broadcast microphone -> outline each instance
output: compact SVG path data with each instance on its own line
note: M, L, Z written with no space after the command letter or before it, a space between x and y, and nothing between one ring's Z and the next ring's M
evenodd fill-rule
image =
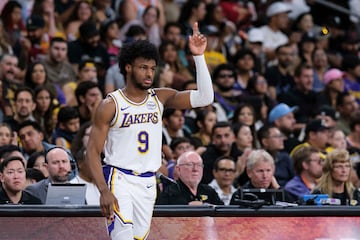
M157 173L156 174L156 178L157 178L168 183L176 184L178 183L174 180L166 176L159 172Z

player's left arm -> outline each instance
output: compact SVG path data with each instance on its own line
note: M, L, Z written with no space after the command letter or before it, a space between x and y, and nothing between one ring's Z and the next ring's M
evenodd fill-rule
M206 37L202 35L199 31L198 27L198 23L196 22L193 27L193 35L189 37L189 46L190 50L193 55L195 61L196 71L197 86L197 90L183 91L178 91L170 89L166 89L158 90L160 98L164 100L164 105L169 108L183 109L201 107L206 106L212 103L214 99L214 95L212 83L211 78L204 56L205 48L206 50L207 41Z

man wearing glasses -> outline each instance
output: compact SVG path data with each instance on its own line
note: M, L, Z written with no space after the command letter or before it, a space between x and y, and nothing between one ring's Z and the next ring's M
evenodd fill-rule
M203 174L203 162L201 156L197 153L193 151L189 151L184 153L178 158L176 168L177 173L179 178L175 184L170 185L159 195L156 203L162 205L198 205L207 204L222 205L224 204L220 199L216 191L209 186L205 184L200 184L201 179Z
M209 184L217 193L221 200L223 201L225 205L229 205L231 198L233 193L236 192L236 188L233 185L235 178L236 174L235 176L236 169L235 162L233 158L229 156L222 156L215 160L213 171L214 178Z

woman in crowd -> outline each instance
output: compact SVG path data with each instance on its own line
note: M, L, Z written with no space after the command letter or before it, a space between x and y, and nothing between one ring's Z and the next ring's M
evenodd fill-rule
M11 128L8 124L4 123L0 123L0 146L2 146L12 144L17 145L17 137L16 135L14 136L13 137L13 132ZM17 132L14 132L15 135L16 133Z
M56 100L54 100L54 97L49 89L45 86L39 86L34 89L35 95L35 97L36 107L33 113L33 115L36 120L42 127L44 131L44 136L45 140L50 141L52 134L56 124L56 116L58 105Z
M0 17L3 23L4 29L7 34L9 38L9 43L11 43L13 47L14 45L17 41L18 40L22 38L24 33L25 33L25 26L22 18L21 11L22 13L22 8L21 4L16 1L8 1L5 5L1 13Z
M85 0L81 0L77 2L76 2L73 10L72 13L69 18L65 23L65 30L67 38L68 41L72 41L76 39L79 35L78 30L81 24L87 21L94 20L93 12L92 7L89 1Z
M181 90L182 87L185 82L194 78L190 72L187 68L183 66L179 60L178 54L176 46L173 42L169 41L165 41L160 45L159 50L160 58L164 61L169 64L170 68L175 74L174 74L172 87L176 89Z
M25 85L33 89L34 89L38 86L44 86L48 88L59 103L60 104L65 104L66 102L64 94L59 86L59 85L50 83L47 78L47 74L46 69L44 64L40 62L33 62L28 68L25 75Z
M319 183L315 189L314 188L313 194L328 194L330 198L334 198L339 199L342 205L359 205L360 198L360 194L358 190L352 185L350 178L350 174L352 166L349 155L348 151L341 149L336 149L328 154L323 165L323 174L320 179Z
M45 157L43 153L37 152L33 152L35 153L31 154L28 160L26 168L32 168L37 169L41 171L46 178L47 176L48 178L49 174L46 161L45 162Z

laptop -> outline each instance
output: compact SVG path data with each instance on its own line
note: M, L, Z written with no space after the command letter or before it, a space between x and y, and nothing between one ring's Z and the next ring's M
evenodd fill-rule
M259 189L241 189L241 199L242 199L246 198L245 194L250 193L256 195L258 199L260 199L266 201L267 204L271 205L275 205L276 201L285 201L285 194L283 189L267 189L261 188Z
M58 184L50 183L48 187L47 195L45 203L47 205L85 205L86 189L86 184L69 184L71 183L63 184Z

